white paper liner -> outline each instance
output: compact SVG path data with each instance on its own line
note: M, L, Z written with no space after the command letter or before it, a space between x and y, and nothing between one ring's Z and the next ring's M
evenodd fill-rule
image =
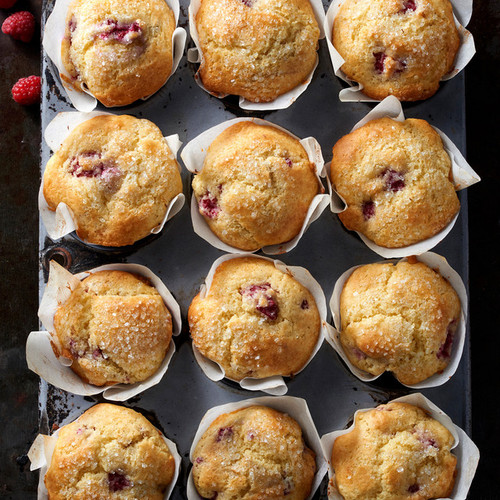
M46 22L43 34L42 44L45 51L56 67L60 75L64 75L70 82L72 80L62 61L61 52L61 45L65 35L67 11L72 0L56 0L53 10ZM79 111L84 112L91 112L97 105L97 100L90 91L86 90L82 92L76 89L63 78L59 78L73 106ZM183 28L177 27L172 34L172 69L170 74L162 87L175 72L183 55L187 34ZM176 27L178 22L180 7L179 0L165 0L174 15ZM141 100L149 99L149 96Z
M339 93L339 98L341 102L378 102L378 100L369 97L363 93L363 85L349 80L341 68L345 61L335 48L332 41L333 24L336 16L341 6L345 0L333 0L326 14L323 27L326 38L330 56L335 75L350 85L350 87L342 89ZM460 39L460 45L454 61L454 65L451 71L442 77L441 81L445 81L454 77L465 67L475 54L475 46L473 36L465 27L470 20L472 13L472 0L449 0L453 7L455 24L457 28Z
M216 260L212 265L206 277L205 282L200 288L200 298L205 298L210 289L214 274L219 265L229 260L248 257L257 258L274 263L275 268L290 275L310 291L314 298L318 309L321 321L321 330L315 347L306 363L294 376L304 370L314 357L320 348L324 339L328 339L327 309L325 296L320 285L305 268L296 266L288 266L280 261L261 256L256 256L250 253L224 255ZM285 395L288 389L282 376L273 376L260 379L247 377L238 382L228 377L225 377L237 383L244 389L252 391L261 391L276 396ZM192 346L195 358L200 367L207 377L216 382L222 380L225 376L225 372L222 366L204 356L193 343Z
M429 251L445 238L452 229L459 215L458 213L445 228L430 238L405 247L395 248L387 248L377 245L363 234L356 232L362 240L371 250L385 258L397 258L420 254ZM480 177L467 162L455 144L439 129L433 127L440 136L443 142L444 148L450 157L452 164L452 173L455 189L459 191L480 181ZM384 117L392 118L399 122L403 122L405 118L400 100L393 96L389 96L382 101L351 129L351 133L370 121ZM345 202L333 188L330 177L330 162L325 166L327 173L326 177L329 190L332 196L330 206L332 213L342 213L346 208Z
M401 383L407 387L414 389L420 389L440 386L447 382L456 372L462 356L466 333L467 313L468 304L466 288L460 276L448 263L444 257L431 252L427 252L418 256L418 261L422 262L432 269L437 271L447 280L457 293L461 304L461 314L456 329L449 363L442 373L436 374L419 383L410 385ZM354 270L363 266L359 265L351 268L342 274L336 282L329 304L335 327L328 325L328 333L326 340L336 351L354 375L364 382L370 382L376 380L380 375L375 376L356 367L348 358L340 341L341 320L340 313L340 298L344 285ZM397 261L388 261L396 264ZM405 261L408 259L400 259Z
M208 149L212 142L225 130L236 123L244 121L250 121L258 125L271 126L288 134L300 142L306 151L310 162L314 164L316 176L321 190L323 190L321 178L326 176L326 172L320 144L312 137L300 139L282 127L258 118L238 118L226 121L207 130L186 144L180 155L186 167L191 173L196 174L201 173ZM300 232L291 240L282 244L263 246L262 251L266 254L271 255L282 254L295 248L303 234L308 228L321 214L329 203L330 197L326 194L317 194L312 200ZM231 246L221 241L211 230L205 219L199 212L196 198L193 193L191 201L191 215L194 232L213 246L223 251L233 253L241 253L242 250Z
M47 490L44 481L45 475L51 462L52 457L58 437L60 429L50 436L42 434L38 434L28 452L28 457L30 460L30 471L40 470L39 480L37 492L37 500L49 500ZM166 491L164 496L164 500L168 500L173 490L178 478L180 471L182 459L178 452L176 444L161 433L162 438L169 449L174 459L175 465L175 471L172 481Z
M292 105L297 99L307 88L312 80L315 71L319 61L319 56L317 56L316 64L304 83L299 85L293 89L279 96L274 100L270 102L255 102L249 101L240 96L239 101L239 108L250 111L266 111L285 109ZM188 49L187 56L189 62L203 64L204 60L200 45L195 19L201 4L201 0L191 0L188 8L189 16L189 26L191 38L197 47ZM323 30L325 17L323 4L321 0L310 0L311 5L320 31L320 40L326 36ZM198 86L208 93L218 98L225 98L228 94L212 92L206 89L202 82L198 72L195 74L195 80Z
M438 421L449 430L455 440L453 448L454 454L457 458L457 474L453 491L450 497L445 499L441 498L436 500L466 500L467 494L473 479L479 459L479 451L477 447L464 431L453 423L450 417L420 393L415 393L392 400L391 402L399 402L411 404L419 407L426 411L431 417ZM330 479L328 490L328 500L344 500L343 496L337 491L335 484L335 474L330 462L335 439L340 436L349 433L354 427L356 417L358 413L371 410L374 408L369 408L356 411L352 425L348 429L336 431L326 434L321 437L321 442L323 449L324 456L328 463L328 474Z
M321 443L311 415L305 400L301 398L286 396L275 397L269 396L265 396L222 405L212 408L206 412L201 421L193 441L190 451L190 460L193 461L193 453L199 440L210 425L219 415L231 412L254 405L260 405L267 406L286 414L295 419L300 426L302 430L307 446L315 452L317 471L315 476L310 494L306 500L310 500L319 486L327 470L328 465L324 457ZM194 485L191 469L188 479L187 488L187 496L188 500L201 500Z
M38 200L40 215L47 232L51 239L56 240L76 230L77 228L77 221L70 207L63 203L59 203L55 211L50 209L43 195L43 176L38 196ZM114 114L98 111L88 113L74 112L66 112L58 113L54 119L47 126L44 133L44 139L52 151L57 151L73 129L82 123L97 116ZM157 234L161 232L166 222L175 216L183 207L185 200L184 194L180 193L171 200L168 206L163 220L151 230L151 234ZM182 143L179 139L178 133L164 138L175 160ZM179 170L181 166L177 163Z
M102 393L105 399L115 401L124 401L159 383L167 370L175 350L175 345L172 339L169 348L163 361L157 371L146 380L132 384L117 384L110 386L100 387L86 383L70 368L72 361L62 356L57 357L52 350L51 341L55 344L60 352L60 345L54 329L54 316L56 311L69 297L78 283L92 273L104 270L120 270L136 274L147 278L157 290L164 301L172 317L172 331L173 337L179 335L181 328L181 317L180 308L170 292L161 280L147 268L141 265L128 263L104 265L91 270L74 275L55 262L51 260L49 278L39 309L38 315L43 325L47 331L31 332L27 340L26 349L26 356L28 367L42 378L56 387L78 395L88 396Z

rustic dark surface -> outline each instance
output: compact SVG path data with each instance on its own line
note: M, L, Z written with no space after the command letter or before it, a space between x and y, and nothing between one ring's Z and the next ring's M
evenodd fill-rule
M0 414L2 425L0 444L3 453L0 471L0 499L30 499L36 497L37 473L29 473L29 464L25 455L38 429L38 413L37 406L38 378L27 369L24 354L25 339L29 331L39 329L36 313L38 305L38 218L36 199L40 179L39 170L40 119L37 106L24 108L15 104L9 90L18 78L39 73L39 44L37 39L26 45L0 33L1 68L0 95L1 111L0 134L0 267L3 279L0 284L0 316L5 319L1 334L0 371ZM498 391L492 368L496 363L499 343L496 339L494 311L498 297L496 281L500 279L495 236L499 228L499 212L495 205L497 190L496 150L498 142L497 121L493 119L494 103L487 88L499 82L500 50L500 5L493 0L476 1L474 15L469 28L474 34L478 52L466 71L467 99L467 158L484 181L468 190L470 221L470 268L473 407L473 438L483 454L469 498L482 500L499 499L496 474L498 469L497 450L500 442L496 431L500 413L494 397ZM41 2L20 0L12 10L0 12L1 22L11 12L28 9L40 19ZM490 259L485 273L486 258Z

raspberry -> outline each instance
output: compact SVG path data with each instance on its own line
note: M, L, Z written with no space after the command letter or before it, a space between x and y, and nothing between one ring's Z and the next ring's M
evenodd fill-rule
M403 8L398 12L402 13L406 13L409 11L415 11L417 7L416 4L415 0L407 0L403 2Z
M211 219L215 219L221 210L218 204L217 198L207 191L207 192L199 201L199 210L201 214Z
M4 21L2 25L2 29L3 33L10 35L15 39L25 42L29 42L33 36L35 28L35 18L30 12L22 11L13 14Z
M12 88L12 95L14 100L18 103L22 105L29 105L34 104L40 101L41 91L41 80L39 76L30 76L26 78L21 78Z
M385 189L389 191L396 192L401 190L405 187L404 174L396 171L392 169L385 169L382 173L383 180L385 184Z
M216 442L220 442L223 439L231 439L233 435L233 428L231 427L223 427L225 428L220 428L217 434L216 441Z
M362 211L364 219L364 220L368 220L374 216L375 214L375 206L374 202L370 201L368 201L363 203L362 207Z
M118 471L116 472L112 472L108 473L108 486L111 492L115 492L120 491L126 488L131 486L130 482L125 475Z
M0 0L0 8L6 9L10 8L15 4L17 0Z

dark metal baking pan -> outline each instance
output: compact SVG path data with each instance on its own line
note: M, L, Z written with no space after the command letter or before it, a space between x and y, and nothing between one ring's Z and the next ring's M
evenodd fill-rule
M214 260L223 254L193 233L189 212L190 192L190 174L183 168L184 191L187 196L185 207L165 227L160 236L144 245L113 252L96 252L70 236L54 243L47 237L44 227L40 225L40 295L46 282L46 260L52 252L56 259L65 260L73 273L111 262L132 262L146 265L164 281L180 304L183 316L183 332L175 340L177 351L165 376L159 384L129 401L125 404L142 412L171 439L175 441L183 458L183 468L171 499L185 499L185 486L190 466L188 452L198 424L206 410L215 405L262 395L244 391L234 384L210 381L199 368L193 356L186 319L188 307ZM353 376L328 344L324 343L317 355L303 372L288 382L288 395L306 398L320 435L337 428L343 428L357 409L371 406L411 392L386 374L373 383L365 384ZM195 68L184 59L166 86L148 100L127 107L107 110L149 119L158 125L166 136L177 132L184 144L215 124L239 116L250 116L237 108L237 99L231 96L222 101L205 93L194 81ZM261 117L286 128L299 137L314 136L321 144L325 161L330 161L332 145L372 108L372 103L340 103L338 93L343 84L333 74L325 42L320 41L320 62L310 86L290 108L274 112L249 114ZM284 263L306 267L322 286L328 299L339 275L351 266L383 260L365 246L355 234L345 230L336 216L327 209L305 234L295 249L279 257ZM436 95L424 102L404 104L405 116L425 119L448 135L464 153L465 143L464 82L462 74L443 84ZM455 376L443 386L421 391L448 414L453 421L469 433L471 428L470 387L470 348L467 334L463 357ZM78 397L56 389L41 381L39 398L41 414L40 431L48 434L53 427L69 422L99 399ZM445 256L467 285L468 270L467 196L464 191L459 193L461 212L454 229L433 251ZM45 57L43 63L44 82L42 112L42 131L58 112L73 110L62 88L52 63ZM181 0L180 25L187 28L187 0ZM42 168L52 153L47 145L42 143ZM314 498L326 499L326 478ZM50 13L53 1L44 4L44 17Z

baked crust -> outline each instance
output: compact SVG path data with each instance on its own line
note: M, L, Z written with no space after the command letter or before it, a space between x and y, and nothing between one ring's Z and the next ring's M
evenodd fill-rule
M75 128L64 141L61 147L51 158L45 168L43 193L50 209L55 211L59 203L66 203L73 213L77 225L76 232L80 238L92 244L115 247L129 245L149 235L152 229L160 224L172 199L182 191L182 183L178 165L159 128L150 121L127 116L101 115L86 121Z
M304 443L301 429L295 420L285 414L264 406L253 406L218 416L197 443L193 454L193 478L198 493L204 498L237 498L241 500L276 499L305 500L310 493L316 469L315 454Z
M191 335L194 344L204 356L220 364L224 369L227 377L238 381L246 377L261 378L277 375L290 376L301 370L310 357L320 334L321 321L314 298L308 290L291 276L277 269L272 262L256 258L236 258L224 262L216 269L210 289L203 300L198 293L191 303L188 314Z
M246 121L234 124L222 132L210 145L201 172L194 177L192 185L200 210L210 228L224 243L243 250L255 250L263 246L284 243L292 239L300 232L311 202L320 188L314 169L303 146L292 136L272 126L265 126Z
M255 102L268 102L304 83L316 64L319 35L319 29L311 6L308 0L289 0L285 2L278 0L202 0L196 18L196 23L203 60L199 70L199 74L204 85L211 92L225 94L235 94Z
M390 248L401 248L432 237L447 226L459 211L460 205L453 182L451 160L438 133L424 120L410 119L400 122L387 117L371 121L340 139L334 146L331 167L331 179L336 190L346 203L346 208L338 217L348 229L360 232L379 246Z
M87 500L91 498L108 498L156 500L163 500L165 490L172 481L175 470L175 461L160 432L145 418L139 413L131 409L101 402L88 410L75 421L61 428L59 432L51 462L45 477L45 482L50 500Z
M73 0L69 7L66 22L65 36L62 42L61 51L62 61L71 78L70 83L78 90L88 89L104 106L123 106L151 95L161 88L172 71L172 35L175 29L175 19L173 13L164 0Z
M392 94L402 101L412 101L425 99L431 96L437 91L441 78L453 69L453 65L460 42L459 34L454 22L452 6L448 0L346 0L342 5L334 21L333 30L333 44L345 61L341 68L348 78L362 84L364 93L374 99L381 100Z
M342 291L340 301L341 329L340 339L346 355L355 366L373 375L379 375L385 371L390 371L404 384L416 384L445 369L450 360L454 335L460 318L460 301L453 287L437 272L420 262L413 263L401 261L395 265L391 263L379 263L362 266L356 269L347 280Z
M61 352L54 346L56 353L72 360L71 369L88 383L99 386L121 383L135 383L146 379L157 371L166 355L172 336L172 317L158 292L144 277L121 271L99 271L88 276L73 291L67 301L57 309L54 319L55 331L61 346Z
M366 412L357 413L354 430L335 439L331 460L335 473L336 486L345 500L427 500L435 498L448 498L453 489L456 473L456 457L449 452L454 443L453 435L441 424L426 414L421 408L405 403L390 403Z

